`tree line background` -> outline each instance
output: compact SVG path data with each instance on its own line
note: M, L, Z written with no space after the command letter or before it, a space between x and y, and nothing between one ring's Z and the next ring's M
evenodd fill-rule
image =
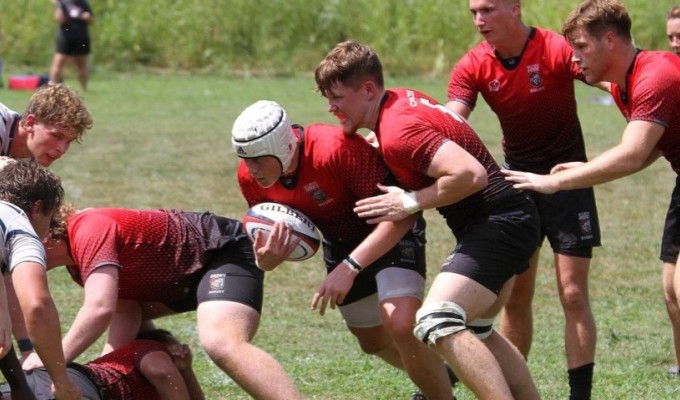
M141 67L199 73L242 76L257 75L289 76L296 73L312 71L321 58L338 42L350 38L370 44L380 55L387 70L393 75L429 74L436 75L446 74L461 55L481 39L471 21L467 0L441 0L89 0L96 18L91 30L93 45L92 60L95 66L115 71L133 71ZM0 0L0 56L7 66L30 69L37 73L47 71L54 48L56 24L52 17L54 5L50 0ZM629 0L624 2L633 19L633 30L637 46L648 49L667 49L665 30L666 13L674 3L670 0L651 3L644 0ZM559 31L562 22L579 1L549 0L525 0L522 4L525 23Z

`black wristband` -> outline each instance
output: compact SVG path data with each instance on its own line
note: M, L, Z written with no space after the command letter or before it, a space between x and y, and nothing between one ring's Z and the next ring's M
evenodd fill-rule
M362 271L364 267L360 264L350 255L349 254L345 260L352 270L353 270L358 273Z
M33 346L31 340L27 338L23 339L18 339L17 342L18 347L21 353L22 352L28 352L33 350Z

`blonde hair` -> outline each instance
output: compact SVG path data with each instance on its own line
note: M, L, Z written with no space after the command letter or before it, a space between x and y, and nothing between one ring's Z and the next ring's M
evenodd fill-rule
M33 94L28 103L24 112L22 123L29 114L34 115L38 122L43 123L56 125L60 127L69 129L75 137L76 141L80 142L86 130L91 129L93 122L92 118L85 105L82 99L77 92L63 84L59 83L50 83L41 87Z

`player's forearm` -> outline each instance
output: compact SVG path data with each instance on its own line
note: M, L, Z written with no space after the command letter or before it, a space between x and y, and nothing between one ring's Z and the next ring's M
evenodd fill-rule
M8 307L9 312L12 322L12 332L19 345L18 349L20 352L22 357L25 357L32 352L32 345L29 338L21 308L17 297L10 274L4 278L6 287Z
M614 147L588 162L580 165L576 167L564 170L554 175L556 182L556 186L558 190L568 190L588 188L624 177L632 174L642 169L651 163L648 157L643 159L629 153L618 147Z
M93 307L84 305L78 313L71 327L65 336L63 342L64 355L67 361L73 361L89 347L100 337L103 335L110 323L114 310L110 310L106 308Z
M199 382L192 368L191 367L180 372L185 382L185 384L190 395L190 400L205 400L205 396L203 392Z
M457 175L446 175L439 178L431 185L416 192L416 199L419 205L422 210L446 206L458 202L472 194L481 190L488 184L488 178L486 174L480 175L469 172L468 173Z
M50 300L36 307L26 310L25 317L27 331L37 353L48 372L54 383L58 386L66 385L67 380L66 367L66 363L61 345L61 334L60 323L56 307L53 302Z
M417 213L400 221L388 221L378 224L374 230L351 252L351 256L364 267L368 266L376 261L399 243L401 239L410 229L417 218Z

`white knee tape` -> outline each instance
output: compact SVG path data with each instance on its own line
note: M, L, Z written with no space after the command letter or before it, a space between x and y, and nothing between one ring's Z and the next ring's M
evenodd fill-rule
M474 320L467 324L467 327L474 332L474 333L481 341L487 338L493 333L493 324L495 320L495 316L491 318L478 318Z
M436 302L423 305L416 314L416 324L414 330L414 335L420 340L428 344L434 345L439 338L460 332L466 329L466 313L460 306L455 303L446 301Z

